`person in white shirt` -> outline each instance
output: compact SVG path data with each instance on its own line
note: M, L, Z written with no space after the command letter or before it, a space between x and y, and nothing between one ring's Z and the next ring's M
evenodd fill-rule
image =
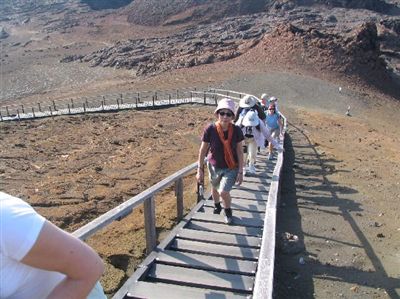
M74 298L107 299L98 281L104 270L104 265L102 260L92 248L70 234L60 229L41 216L25 201L0 191L0 298L27 299L33 298L38 299L46 298L53 299Z
M243 134L245 138L245 144L246 148L244 158L244 165L248 165L244 171L246 175L254 175L256 172L255 165L257 154L257 148L259 147L264 148L264 142L266 138L278 151L282 151L283 149L282 145L277 142L271 135L265 124L259 117L256 111L249 111L245 115L240 117L236 123L236 125L242 128Z

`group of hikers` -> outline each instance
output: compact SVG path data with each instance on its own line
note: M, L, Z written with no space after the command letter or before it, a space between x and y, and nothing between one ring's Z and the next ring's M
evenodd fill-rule
M86 244L53 224L40 215L25 201L0 191L0 298L76 298L105 299L104 291L98 281L104 270L103 261L95 251ZM283 151L281 144L275 139L282 134L282 121L278 113L277 99L264 94L259 101L255 96L247 95L240 100L238 109L236 111L234 101L226 98L221 100L215 110L217 121L206 128L203 134L199 154L197 176L199 182L204 181L204 159L208 152L207 164L212 188L212 195L215 204L214 213L219 215L222 210L221 199L223 205L226 223L232 223L232 215L230 191L235 183L242 184L244 174L255 175L255 164L258 148L265 147L268 141L268 159L272 158L274 148Z
M211 191L214 202L214 214L221 214L223 204L225 223L231 224L233 219L232 215L230 191L235 183L242 184L244 174L250 176L256 173L255 165L258 149L268 146L268 160L273 159L274 148L279 152L283 151L283 146L278 142L283 132L283 121L278 109L276 97L269 97L263 93L260 99L248 94L239 100L239 108L235 110L235 102L227 97L219 101L214 113L217 119L215 123L210 124L204 129L198 157L198 167L196 177L201 185L204 181L204 161L207 154L207 165L211 187Z

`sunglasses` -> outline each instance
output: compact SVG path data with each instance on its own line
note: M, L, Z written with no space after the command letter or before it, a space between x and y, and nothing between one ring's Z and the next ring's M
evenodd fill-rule
M232 117L234 115L230 112L218 112L219 115L222 116Z

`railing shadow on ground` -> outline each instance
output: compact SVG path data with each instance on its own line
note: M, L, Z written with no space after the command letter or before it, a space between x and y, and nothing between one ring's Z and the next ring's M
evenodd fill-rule
M318 176L322 178L313 182L321 184L313 186L298 185L297 171L294 167L298 158L292 143L292 139L288 135L285 140L285 161L283 172L282 207L278 211L278 232L289 232L297 234L302 243L305 237L310 237L314 239L321 239L327 242L332 242L355 248L363 249L373 268L366 271L352 266L340 266L314 261L308 272L303 272L300 280L298 271L288 271L292 268L288 260L288 256L278 251L277 256L275 298L315 298L313 278L317 278L332 281L341 281L351 284L364 285L385 290L389 298L400 298L395 289L400 285L400 279L388 276L377 254L351 213L363 211L362 205L352 200L338 195L359 193L357 190L343 186L329 180L328 175L332 173L331 167L340 161L329 159L324 159L318 152L306 134L301 129L292 126L299 131L307 144L308 150L312 153L309 157L315 157L302 160L303 165L311 165L319 167L311 171L313 176ZM320 213L329 214L335 216L340 216L351 229L353 234L357 238L357 242L348 242L324 236L311 235L304 232L302 226L302 217L300 213L300 209L316 210ZM302 283L300 289L294 290L284 282L299 279ZM306 250L301 255L314 255ZM302 197L297 194L299 186L302 192ZM303 178L306 184L308 179L316 179L307 177ZM337 211L327 210L336 207ZM302 203L298 204L300 198Z
M300 241L303 242L304 238L301 222L301 216L297 206L297 202L295 174L293 167L295 163L295 153L290 135L286 133L285 142L285 159L282 172L282 184L280 206L277 211L277 233L290 232L297 235ZM290 298L290 296L286 289L286 284L282 281L287 281L289 277L297 276L298 274L293 271L288 271L289 267L287 264L287 255L282 253L277 248L275 264L274 298ZM312 278L312 273L310 273L304 278L303 289L308 296L304 296L311 298L314 292L314 288ZM285 207L294 207L290 209L281 209L283 203ZM290 222L286 220L290 218Z

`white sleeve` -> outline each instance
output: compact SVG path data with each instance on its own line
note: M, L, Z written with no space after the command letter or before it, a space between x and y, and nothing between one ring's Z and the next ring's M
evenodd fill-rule
M38 214L29 204L18 198L14 197L0 191L0 249L1 253L9 257L18 261L22 260L31 249L35 243L45 222L45 218Z
M260 122L260 127L261 131L264 136L275 148L279 148L280 146L278 142L273 138L272 138L270 130L269 130L263 122Z

